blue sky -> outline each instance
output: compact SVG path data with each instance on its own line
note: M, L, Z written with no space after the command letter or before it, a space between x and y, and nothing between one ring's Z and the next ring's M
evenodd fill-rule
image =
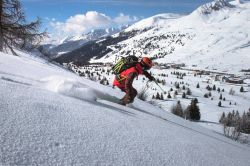
M203 4L212 1L210 0L21 0L24 10L28 20L33 20L37 17L41 18L43 22L42 29L47 28L48 32L49 32L55 36L59 34L62 36L75 35L86 32L92 29L105 27L112 26L117 26L126 24L134 22L139 20L145 18L158 14L163 13L178 13L182 14L191 12L199 6Z
M114 17L118 15L119 13L123 13L127 15L131 15L139 17L148 17L156 14L163 13L189 13L199 6L207 2L209 2L212 0L21 0L23 6L25 10L26 14L29 19L32 19L38 16L42 18L55 18L61 21L65 20L69 17L81 13L85 13L88 11L95 11L106 14L106 15Z

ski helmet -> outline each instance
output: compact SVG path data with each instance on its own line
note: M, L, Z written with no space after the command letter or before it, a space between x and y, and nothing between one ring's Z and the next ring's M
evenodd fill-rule
M150 69L153 65L153 63L151 59L147 57L143 57L141 60L142 67L146 69L146 70Z

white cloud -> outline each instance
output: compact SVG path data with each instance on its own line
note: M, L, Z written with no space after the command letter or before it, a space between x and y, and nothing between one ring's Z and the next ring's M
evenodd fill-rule
M73 16L72 15L69 19L68 18L64 24L63 30L68 33L75 32L73 33L80 34L93 28L96 28L105 27L109 26L111 22L111 18L105 15L106 14L99 13L95 11L90 11L85 14L80 14Z
M129 15L125 15L122 13L120 13L119 16L118 16L114 18L114 22L117 24L122 25L137 21L139 19L135 16L131 17Z
M51 39L59 41L59 40L72 35L79 35L83 33L85 33L93 29L110 27L111 26L119 26L127 24L134 22L138 20L138 18L134 16L124 15L126 14L120 13L117 17L113 18L112 18L102 13L101 13L94 11L89 11L85 14L78 14L70 17L64 22L57 21L56 19L50 19L49 24L49 28L51 35Z

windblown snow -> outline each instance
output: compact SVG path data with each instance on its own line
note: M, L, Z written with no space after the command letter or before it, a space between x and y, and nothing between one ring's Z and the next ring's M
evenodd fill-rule
M250 149L221 135L190 122L186 121L145 102L136 99L133 107L113 106L96 101L122 97L123 93L110 87L105 86L80 77L68 71L28 54L20 53L19 57L0 53L0 165L115 165L167 165L192 166L197 165L220 166L224 165L231 166L247 166L250 162Z

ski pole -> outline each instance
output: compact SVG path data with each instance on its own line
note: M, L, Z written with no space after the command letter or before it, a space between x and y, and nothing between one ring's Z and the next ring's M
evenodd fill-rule
M142 89L142 91L147 91L148 87L149 89L148 82L149 82L148 80L146 84Z
M155 84L160 88L163 93L165 92L159 84L154 80Z

